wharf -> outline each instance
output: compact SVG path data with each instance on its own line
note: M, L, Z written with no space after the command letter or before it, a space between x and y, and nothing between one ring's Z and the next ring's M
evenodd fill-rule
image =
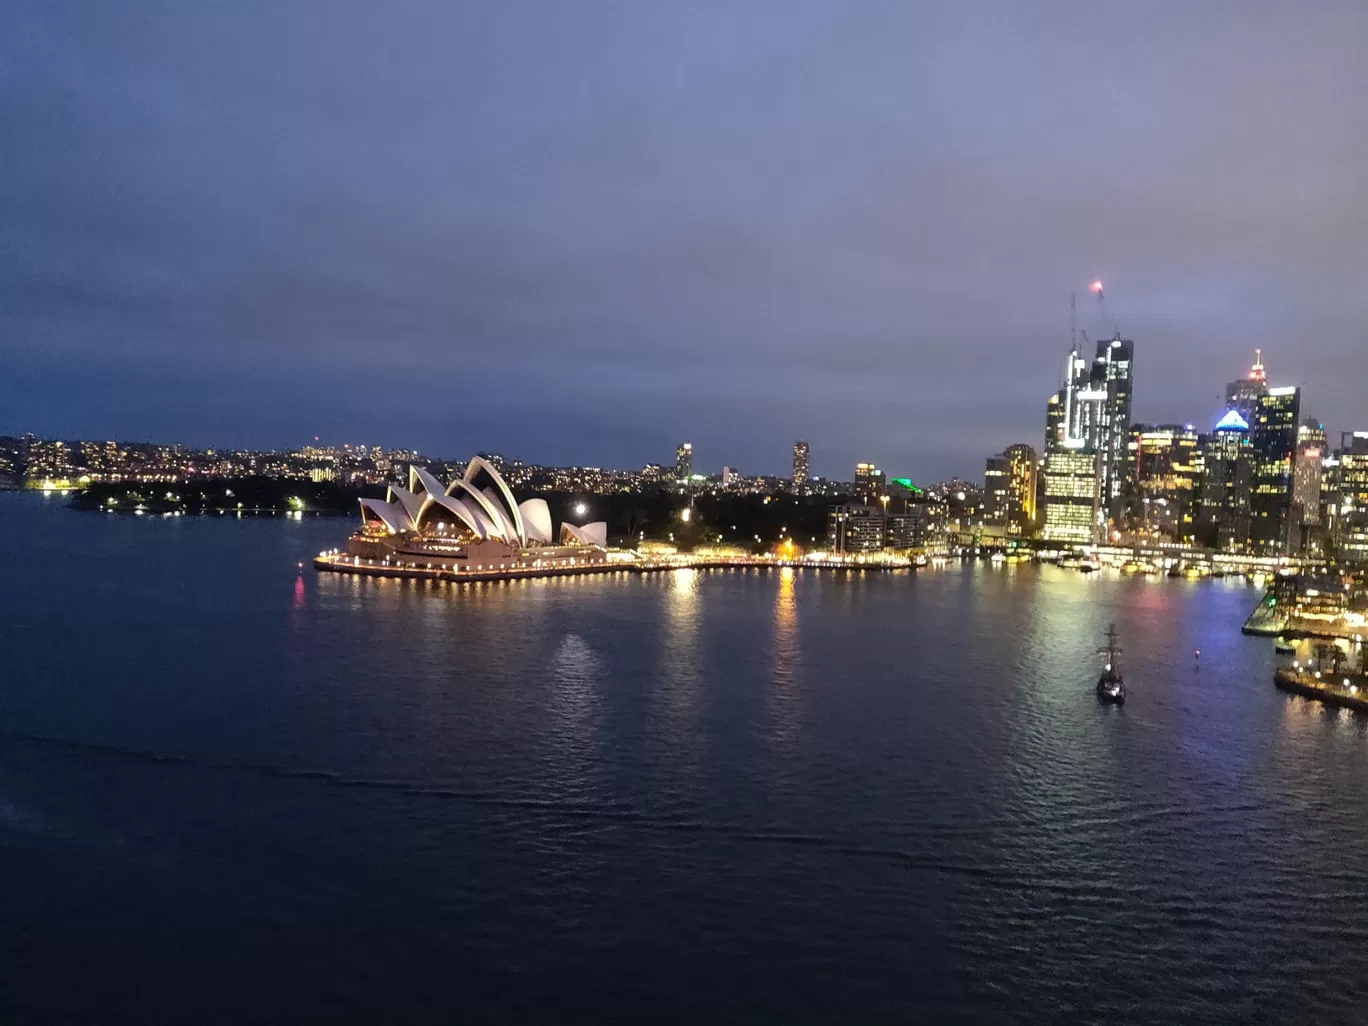
M1275 685L1282 690L1317 700L1329 705L1345 708L1362 713L1368 713L1368 690L1351 683L1347 686L1304 671L1283 667L1275 671Z
M321 571L384 578L442 581L454 583L470 583L625 573L634 574L660 573L684 569L707 570L765 568L807 568L865 572L870 571L882 572L916 569L912 564L857 563L756 558L752 559L716 559L592 563L575 566L552 566L458 571L439 568L402 566L352 558L340 554L336 556L321 555L313 560L314 569Z

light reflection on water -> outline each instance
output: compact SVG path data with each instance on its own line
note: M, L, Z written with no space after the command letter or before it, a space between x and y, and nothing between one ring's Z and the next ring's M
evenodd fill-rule
M750 571L563 579L454 587L296 572L296 562L336 542L338 523L141 522L25 508L0 495L0 526L28 544L0 549L0 574L27 587L1 590L0 878L24 882L5 894L0 925L25 940L25 964L0 993L0 1013L25 1000L56 1021L222 1021L215 1003L251 963L260 1000L298 1020L451 1021L453 992L471 1020L544 1021L549 993L566 1021L677 1019L785 1021L1356 1021L1368 999L1361 954L1368 942L1368 806L1357 799L1368 776L1367 720L1275 691L1269 642L1238 634L1255 592L1220 581L1137 580L1024 566L893 575ZM1101 631L1117 622L1131 697L1124 710L1098 706L1093 693ZM95 750L21 739L23 735L97 743ZM60 986L75 965L90 968L80 989Z

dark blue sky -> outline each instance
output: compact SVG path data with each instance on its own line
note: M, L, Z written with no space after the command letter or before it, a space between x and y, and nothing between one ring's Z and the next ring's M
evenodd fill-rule
M1081 328L1102 329L1085 283L1105 277L1111 313L1136 344L1136 418L1214 422L1221 390L1262 345L1273 381L1304 385L1306 409L1333 430L1368 427L1364 388L1368 330L1368 3L1225 3L670 3L78 2L11 0L0 14L0 433L174 439L217 445L295 445L309 438L410 446L450 456L491 448L539 462L627 465L671 460L675 441L692 438L701 468L784 472L795 436L811 441L815 473L848 478L857 458L921 479L981 473L983 456L1017 440L1041 444L1045 396L1056 386L1068 341L1068 292L1078 289Z

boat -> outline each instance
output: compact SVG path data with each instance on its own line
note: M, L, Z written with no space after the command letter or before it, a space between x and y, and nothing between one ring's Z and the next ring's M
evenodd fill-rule
M1097 680L1097 696L1099 701L1116 704L1124 704L1126 697L1125 687L1117 658L1121 651L1117 646L1117 635L1113 622L1105 635L1108 644L1099 649L1099 653L1105 654L1107 658L1104 671Z
M1279 636L1275 638L1274 649L1277 654L1294 654L1296 650L1294 643L1285 636Z
M1079 567L1079 570L1084 573L1090 573L1100 571L1100 564L1090 561L1081 563Z

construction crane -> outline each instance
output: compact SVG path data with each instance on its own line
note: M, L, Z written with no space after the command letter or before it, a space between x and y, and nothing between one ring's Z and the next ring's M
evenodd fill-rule
M1112 333L1116 339L1120 337L1119 326L1111 318L1108 312L1105 298L1104 283L1099 279L1094 279L1088 289L1097 296L1100 312L1102 317L1104 332Z

